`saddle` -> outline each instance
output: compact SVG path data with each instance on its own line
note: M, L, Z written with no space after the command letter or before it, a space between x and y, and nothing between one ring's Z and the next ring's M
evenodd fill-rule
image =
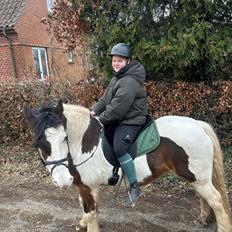
M155 121L152 119L150 115L147 115L146 120L146 122L138 134L135 140L130 147L128 151L132 158L133 159L142 155L144 155L150 152L156 148L159 144L160 142L160 138ZM100 136L102 139L102 147L103 153L106 159L112 166L120 168L120 165L113 151L113 149L111 145L108 141L103 132L102 132Z

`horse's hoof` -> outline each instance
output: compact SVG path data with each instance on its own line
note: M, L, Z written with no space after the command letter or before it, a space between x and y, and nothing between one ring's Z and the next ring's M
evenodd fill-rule
M87 225L86 224L81 221L83 220L80 220L78 225L76 227L76 231L86 231L87 227Z
M79 222L78 226L81 228L87 228L87 224L86 224L84 219L81 219Z
M76 226L76 231L82 232L83 230L83 232L86 231L86 228L84 228L79 225Z
M205 217L201 216L201 223L207 226L213 224L215 222L215 218L213 214L209 214L208 216L203 216Z

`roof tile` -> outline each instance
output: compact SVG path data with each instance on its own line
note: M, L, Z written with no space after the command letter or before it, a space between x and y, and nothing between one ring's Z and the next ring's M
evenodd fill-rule
M13 27L19 18L23 11L23 9L26 4L26 1L28 0L0 0L0 28L3 27Z

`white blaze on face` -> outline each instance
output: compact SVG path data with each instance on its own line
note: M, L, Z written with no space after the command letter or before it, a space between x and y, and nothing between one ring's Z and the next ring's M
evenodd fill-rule
M46 139L50 144L51 148L51 154L52 155L48 156L47 161L55 161L67 158L68 152L68 148L67 143L65 139L67 135L65 131L63 126L58 126L60 127L54 128L54 127L46 129L45 133ZM63 165L59 165L54 168L52 173L52 177L54 184L62 188L63 187L72 185L73 179L67 167ZM50 173L51 173L52 167L55 165L48 165L47 168ZM68 161L65 161L64 164L68 165Z

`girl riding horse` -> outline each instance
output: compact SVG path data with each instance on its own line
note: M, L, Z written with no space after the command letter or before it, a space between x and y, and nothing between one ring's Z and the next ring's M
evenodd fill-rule
M144 68L140 63L134 60L131 60L131 50L127 44L119 43L112 47L110 55L112 60L112 65L114 72L114 76L108 86L105 93L92 108L91 115L94 116L99 116L99 120L104 126L105 136L113 148L114 154L119 162L122 169L128 179L130 186L129 197L124 206L133 206L141 194L141 191L137 183L137 179L135 167L131 154L128 153L129 148L134 141L146 121L147 109L147 96L144 87L144 83L146 76Z

